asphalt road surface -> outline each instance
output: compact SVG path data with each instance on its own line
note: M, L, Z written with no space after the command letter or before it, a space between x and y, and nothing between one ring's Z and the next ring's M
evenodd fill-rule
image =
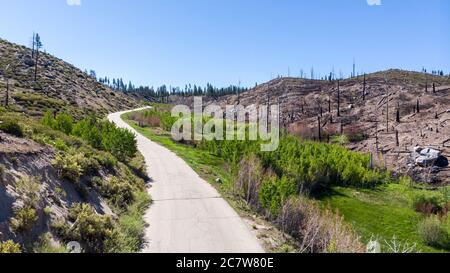
M149 225L145 233L146 245L142 252L147 253L260 253L264 252L256 237L240 217L209 183L202 179L190 168L188 164L171 151L151 141L134 130L119 117L126 112L120 112L108 116L109 120L115 123L118 127L127 128L136 134L139 151L144 155L152 185L149 190L153 200L153 204L146 214L145 220Z

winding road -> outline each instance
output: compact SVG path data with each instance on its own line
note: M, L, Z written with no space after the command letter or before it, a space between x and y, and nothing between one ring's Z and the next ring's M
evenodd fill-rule
M119 127L128 129L136 134L139 152L143 153L152 182L149 191L154 202L144 217L149 226L144 234L147 243L142 252L147 253L260 253L264 252L256 237L240 217L209 183L202 179L190 168L188 164L171 151L153 142L137 132L121 119L121 115L132 111L127 111L109 115L108 119Z

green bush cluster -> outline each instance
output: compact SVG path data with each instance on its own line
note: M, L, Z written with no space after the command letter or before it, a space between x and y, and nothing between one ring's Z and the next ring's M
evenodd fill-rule
M39 195L40 190L41 186L37 178L27 176L20 179L16 182L15 188L23 205L23 206L14 209L14 215L11 221L11 226L14 231L20 233L27 233L32 231L38 219L38 215L36 209L38 206L40 196Z
M280 176L286 176L295 180L299 189L313 190L319 187L335 185L369 188L390 180L390 175L388 172L370 168L370 156L350 151L345 148L340 146L301 140L293 136L287 135L283 135L280 140L279 148L273 152L260 152L260 143L253 141L217 141L204 142L201 146L216 155L235 165L238 164L245 154L252 153L257 154L261 159L265 166L272 168Z
M413 195L412 200L413 204L413 208L418 212L429 214L436 214L441 212L444 208L446 204L446 201L443 194L440 192L426 191L422 191Z
M25 206L20 208L19 208L14 211L14 216L11 220L11 225L12 229L16 232L23 233L27 233L31 231L34 227L38 219L37 213L35 209L33 207L29 206Z
M126 209L129 205L133 203L134 199L134 194L133 196L134 189L132 185L128 181L124 179L120 179L116 177L113 177L108 180L104 180L99 177L95 177L92 182L96 189L100 192L102 196L106 197L111 203L114 207L122 209Z
M271 216L278 216L281 208L289 198L297 193L297 185L293 179L288 178L284 176L281 179L275 176L264 180L259 191L259 198L261 206L266 209L270 212Z
M73 224L71 225L64 223L59 223L52 226L60 238L67 242L72 241L80 242L86 252L102 253L106 251L106 242L112 238L114 231L114 224L111 217L98 215L90 205L86 204L77 204L69 210L68 220Z
M83 173L83 169L81 165L81 161L84 160L84 155L80 153L58 153L55 157L53 164L54 168L58 171L58 176L62 179L67 179L73 182L78 182Z
M110 122L104 121L99 121L93 116L87 118L76 123L74 123L72 117L65 113L60 113L54 118L52 112L47 112L42 121L43 124L53 129L79 137L89 143L92 147L109 152L121 161L125 161L127 158L134 157L137 152L137 143L134 134L125 129L119 128Z
M10 240L5 242L0 242L0 254L16 254L21 253L21 249L20 245L13 242L13 241Z

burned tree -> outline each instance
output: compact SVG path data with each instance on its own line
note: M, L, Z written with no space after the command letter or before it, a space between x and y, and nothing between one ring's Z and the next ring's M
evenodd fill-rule
M6 65L4 72L6 80L6 90L4 106L7 107L9 106L10 88L9 77L10 79L11 73L12 68L11 64L7 64L9 65Z
M338 117L342 116L341 115L341 93L340 82L338 79Z
M328 97L328 113L332 114L331 113L331 99L329 95Z
M387 91L387 95L386 108L386 132L389 132L389 102L390 96L389 91Z
M366 98L366 74L364 74L363 90L363 95L362 93L363 99L364 102Z
M320 143L322 140L322 129L321 122L321 118L322 117L318 116L318 138Z
M416 113L420 113L420 100L421 99L417 98L416 109Z
M397 129L395 133L396 141L396 146L399 147L400 146L399 137L399 132Z
M400 123L401 120L400 115L400 104L399 101L397 105L396 118L396 122L399 123Z

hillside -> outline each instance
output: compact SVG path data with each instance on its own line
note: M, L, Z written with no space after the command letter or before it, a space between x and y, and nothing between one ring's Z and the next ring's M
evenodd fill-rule
M40 53L37 81L34 81L35 62L31 57L31 49L0 40L0 252L66 252L66 244L71 241L78 241L85 252L138 252L143 244L142 233L144 229L143 214L150 201L146 189L147 177L142 156L136 151L134 135L121 130L102 120L108 113L137 107L141 104L137 99L106 87L77 68L57 58L45 53ZM9 81L8 104L6 99L7 81Z
M139 104L138 100L120 92L116 92L101 84L96 80L72 65L49 54L39 53L37 81L34 82L35 62L32 58L32 50L26 47L14 44L0 38L0 88L1 104L4 105L6 92L6 81L9 77L10 89L10 108L18 112L24 112L32 116L40 116L47 110L67 111L78 117L86 113L95 112L102 115L120 110L135 108Z
M266 104L269 98L271 104L280 102L283 126L290 132L296 135L317 140L319 136L318 123L319 115L322 129L321 133L322 141L341 142L353 150L373 153L376 162L381 165L386 165L398 174L410 174L419 182L437 183L450 183L450 171L447 165L422 168L414 164L413 153L414 147L430 147L441 151L445 157L450 158L450 78L420 73L397 70L391 70L366 75L365 93L363 97L364 83L364 76L340 81L340 116L338 116L338 81L323 81L292 78L280 78L258 86L239 96L240 103L244 105L257 104ZM228 104L238 104L238 96L234 95L220 98L213 102L224 106ZM397 122L397 109L399 113L400 122ZM398 130L398 145L395 137ZM340 138L341 133L345 136Z

